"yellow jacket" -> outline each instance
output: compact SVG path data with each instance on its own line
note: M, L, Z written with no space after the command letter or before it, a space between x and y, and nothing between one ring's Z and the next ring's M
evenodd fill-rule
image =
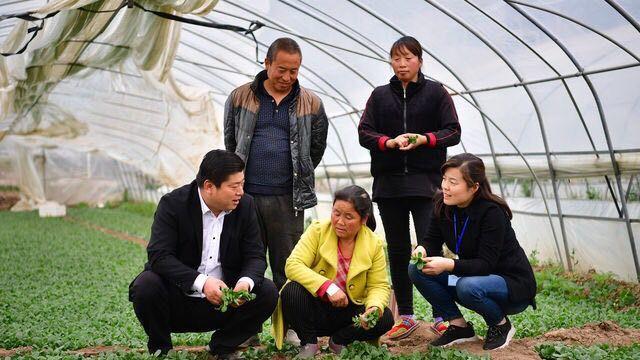
M337 237L329 219L322 221L314 221L306 230L288 258L285 267L285 272L289 281L294 281L299 283L315 296L318 289L328 280L333 280L336 276L338 257ZM388 305L390 290L387 274L387 263L382 240L367 227L363 225L358 233L346 280L347 294L351 302L368 308L374 306L382 310ZM280 300L272 318L272 328L276 346L281 349L285 331Z

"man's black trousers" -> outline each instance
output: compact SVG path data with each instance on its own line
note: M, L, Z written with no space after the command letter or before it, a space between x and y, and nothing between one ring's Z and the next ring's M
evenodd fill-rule
M164 354L172 348L171 333L192 332L203 332L215 330L209 344L211 352L215 354L224 354L233 352L244 341L261 331L263 322L272 315L277 303L278 293L274 284L271 280L265 279L259 287L255 287L252 292L256 294L256 298L237 308L229 307L225 313L221 312L205 298L196 298L187 296L176 286L168 282L152 271L143 271L131 284L129 290L129 297L133 304L135 313L149 338L148 343L148 351L152 354L159 350ZM231 287L236 284L227 284Z

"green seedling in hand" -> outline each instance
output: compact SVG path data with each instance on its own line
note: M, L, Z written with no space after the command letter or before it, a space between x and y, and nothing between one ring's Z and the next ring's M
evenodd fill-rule
M250 301L256 298L256 295L245 290L238 291L236 292L229 288L224 288L226 289L222 289L222 300L220 305L215 309L225 313L230 305L240 306L240 300Z
M416 265L417 269L422 270L426 263L423 258L422 252L417 252L416 254L411 257L410 263Z
M374 328L377 323L379 319L379 313L377 310L371 312L366 315L365 320L366 324L369 329ZM357 329L361 327L360 316L357 315L352 318L354 325Z
M417 138L419 137L416 136L409 136L408 138L408 142L411 144L415 144L417 142Z

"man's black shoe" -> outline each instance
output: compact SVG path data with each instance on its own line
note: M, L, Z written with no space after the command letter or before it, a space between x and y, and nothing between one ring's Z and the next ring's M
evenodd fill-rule
M246 340L238 346L239 349L243 349L251 347L256 347L261 345L258 335L253 335L253 336Z
M506 347L509 343L515 333L515 329L511 323L505 316L506 322L501 325L489 326L483 347L484 350L489 350L500 349Z
M209 356L208 355L208 360L239 360L244 359L242 352L237 351L235 352L228 353L222 354L213 354L208 344L204 347L207 351Z
M446 331L438 338L430 342L430 345L438 347L444 347L459 343L471 341L476 339L476 335L471 322L467 322L467 327L461 327L454 325L450 324Z
M168 348L170 349L158 349L154 351L149 350L150 355L157 358L164 358L168 356L169 351L172 351L172 348Z
M231 353L223 354L219 354L213 355L215 354L209 354L209 359L212 360L239 360L244 359L244 358L241 353L235 352Z

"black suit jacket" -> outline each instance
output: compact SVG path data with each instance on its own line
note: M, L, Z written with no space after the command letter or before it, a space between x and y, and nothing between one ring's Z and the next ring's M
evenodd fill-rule
M197 270L201 261L203 242L203 233L202 214L197 185L194 181L167 194L162 197L155 212L150 241L147 247L148 261L144 270L151 270L180 288L183 292L188 293L192 291L191 287L199 274ZM245 193L235 210L225 216L219 249L219 254L224 282L232 289L240 277L247 276L254 281L255 287L259 287L263 281L266 268L265 250L261 237L253 198Z
M458 235L462 232L464 221L469 216L469 222L461 242L458 255L452 274L459 276L483 276L494 274L502 276L507 284L510 300L516 302L529 301L535 308L536 282L531 266L525 253L518 241L507 214L497 203L477 198L467 208L461 209L456 207L458 223L457 227ZM439 218L433 212L426 237L418 243L424 246L428 256L442 256L442 245L444 242L451 251L455 251L457 240L454 233L453 221L444 215Z

